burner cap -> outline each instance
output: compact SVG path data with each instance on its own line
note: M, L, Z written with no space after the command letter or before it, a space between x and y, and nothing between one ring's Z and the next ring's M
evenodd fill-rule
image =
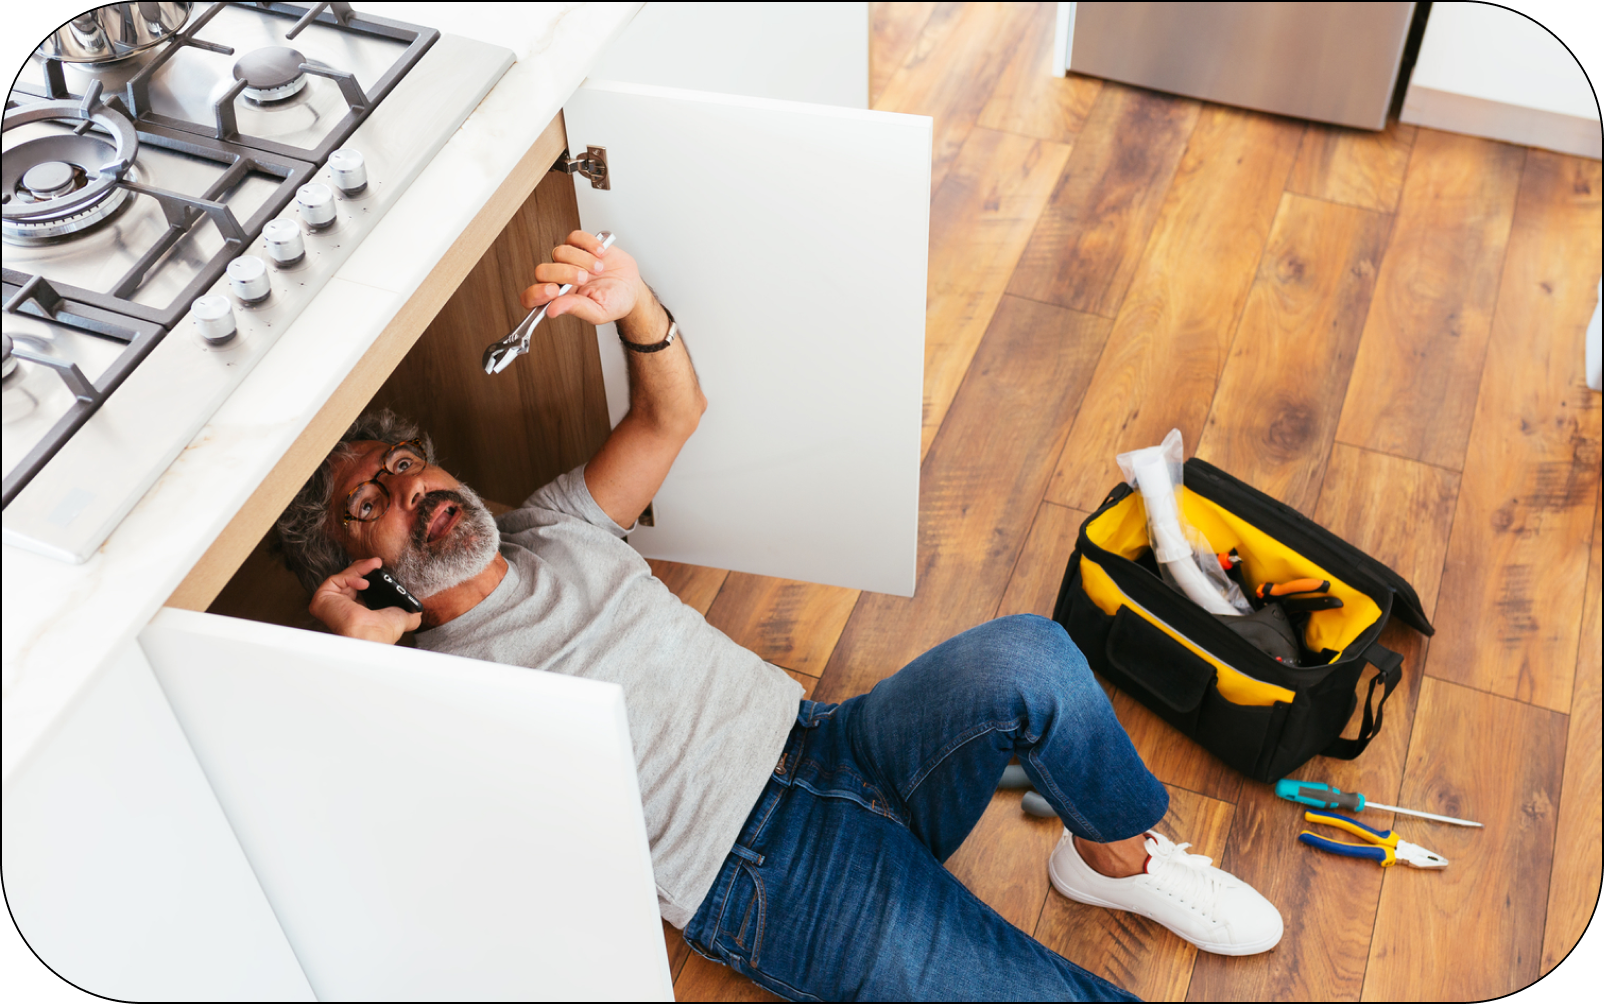
M21 180L22 184L35 198L42 199L55 198L71 190L74 186L76 178L74 169L70 164L60 161L48 161L33 166L24 173Z
M307 59L298 50L284 46L272 46L251 51L240 58L233 67L233 77L246 82L245 96L261 103L283 100L299 92L306 84L305 75L298 69Z

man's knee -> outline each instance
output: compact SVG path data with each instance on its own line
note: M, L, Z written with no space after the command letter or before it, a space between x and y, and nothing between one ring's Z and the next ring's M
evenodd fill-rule
M1084 656L1059 624L1047 618L1031 614L1020 614L996 619L983 626L990 629L995 650L1009 668L1012 681L1026 698L1082 699L1103 696Z

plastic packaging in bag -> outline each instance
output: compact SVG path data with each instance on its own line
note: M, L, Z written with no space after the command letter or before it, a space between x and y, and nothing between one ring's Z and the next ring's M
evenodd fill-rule
M1236 584L1226 576L1206 536L1186 521L1178 502L1184 462L1183 438L1180 429L1172 429L1160 445L1117 455L1117 462L1128 483L1141 494L1147 515L1149 540L1164 579L1212 614L1234 616L1252 613L1252 607Z

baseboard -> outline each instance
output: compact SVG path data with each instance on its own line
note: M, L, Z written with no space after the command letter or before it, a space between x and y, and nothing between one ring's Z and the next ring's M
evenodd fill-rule
M1400 116L1402 122L1598 159L1604 154L1604 136L1598 118L1585 118L1412 85L1408 89Z

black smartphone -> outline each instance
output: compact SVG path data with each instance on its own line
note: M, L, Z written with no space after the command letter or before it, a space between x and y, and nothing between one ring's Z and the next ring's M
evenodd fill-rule
M421 601L406 589L387 568L381 566L364 577L369 584L368 588L359 592L360 597L367 608L376 610L391 607L399 607L410 613L420 613L424 609Z

